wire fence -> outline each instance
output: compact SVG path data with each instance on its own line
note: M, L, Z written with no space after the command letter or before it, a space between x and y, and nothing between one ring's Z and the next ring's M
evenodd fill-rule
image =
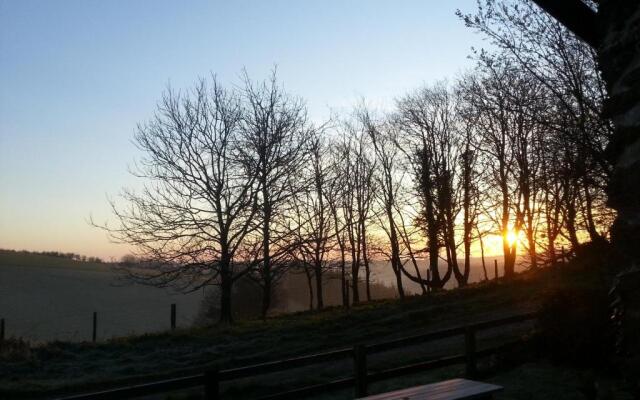
M177 328L184 328L192 326L197 320L200 306L187 301L182 301L176 303L154 304L141 307L133 307L123 310L110 307L102 308L90 311L85 308L71 312L50 314L42 314L34 318L34 314L29 316L12 313L8 316L0 315L3 327L0 333L0 341L12 337L36 342L65 341L77 342L86 341L98 341L136 334L155 333Z

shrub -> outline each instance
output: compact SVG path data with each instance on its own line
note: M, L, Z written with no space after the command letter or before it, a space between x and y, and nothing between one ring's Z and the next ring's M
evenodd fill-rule
M608 298L605 290L596 288L573 288L557 290L546 295L541 304L538 320L538 342L542 351L549 354L554 361L586 367L603 367L607 362L611 347L610 332L608 321Z

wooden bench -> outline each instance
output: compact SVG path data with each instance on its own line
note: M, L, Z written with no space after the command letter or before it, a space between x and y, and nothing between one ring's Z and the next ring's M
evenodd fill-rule
M361 400L445 400L468 399L491 399L494 393L504 390L501 386L480 382L463 379L454 379L432 384L418 386L361 398Z

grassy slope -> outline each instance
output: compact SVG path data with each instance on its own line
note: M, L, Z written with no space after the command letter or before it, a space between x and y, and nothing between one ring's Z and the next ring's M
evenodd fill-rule
M57 268L70 268L95 269L104 270L107 265L98 263L88 262L83 262L61 257L57 257L37 254L6 251L0 250L0 267L7 265L12 266L44 267Z
M243 365L349 346L355 343L371 342L409 335L414 333L504 316L535 309L543 292L557 287L593 284L594 276L580 274L580 280L576 281L576 274L555 270L520 274L513 282L506 283L501 281L474 285L464 289L438 293L423 297L414 297L402 302L390 300L372 302L347 310L337 308L275 317L266 321L244 321L230 327L202 328L113 340L95 345L89 344L52 343L32 348L4 348L0 358L0 396L36 395L40 393L92 389L184 373L199 372L207 365L216 364L223 368ZM322 369L330 372L318 373L318 368L299 371L304 380L288 374L276 374L268 379L278 383L274 389L286 387L294 381L313 382L332 377L334 373L349 371L351 365L347 362ZM384 355L376 362L385 367L426 355L416 350L402 354ZM253 386L260 393L257 382L249 381L239 384L251 394ZM451 344L444 343L440 349L449 348ZM437 351L430 351L429 355L436 355Z

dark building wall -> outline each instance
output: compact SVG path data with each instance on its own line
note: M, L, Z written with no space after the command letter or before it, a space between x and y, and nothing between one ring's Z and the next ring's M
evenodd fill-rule
M636 398L640 398L640 0L601 0L598 16L601 43L598 50L599 64L608 87L609 97L605 109L606 115L612 119L616 127L614 137L608 149L609 156L615 170L608 186L608 201L610 206L617 210L618 216L612 229L612 242L620 258L618 268L622 271L615 280L613 290L613 318L616 329L616 347L620 356L621 370Z
M610 97L605 108L606 115L612 118L616 127L614 138L608 149L610 159L614 166L614 173L608 188L609 205L618 211L618 216L612 231L612 240L629 265L637 263L640 259L640 182L640 0L605 0L600 2L600 7L598 15L601 43L598 53L600 67L608 87Z

